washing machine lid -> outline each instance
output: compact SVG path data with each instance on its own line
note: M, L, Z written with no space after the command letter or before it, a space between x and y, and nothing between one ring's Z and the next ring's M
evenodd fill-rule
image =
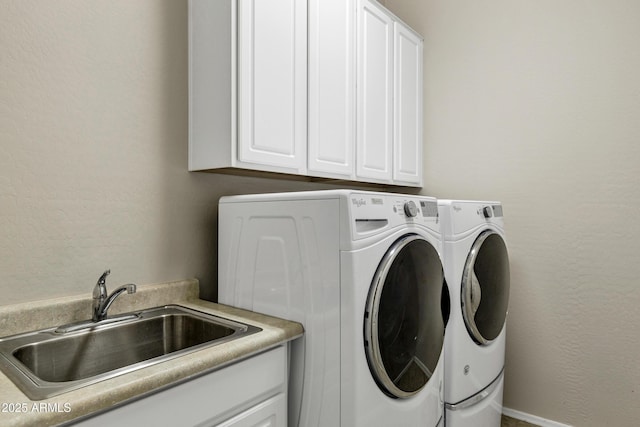
M461 287L461 302L463 318L468 332L475 342L481 345L488 345L499 335L505 324L508 306L510 286L510 275L508 255L506 245L502 237L496 232L492 230L486 230L479 235L472 246L467 258L463 273Z
M406 235L396 241L386 253L379 265L369 292L366 309L364 326L366 354L371 373L381 390L391 397L406 398L418 393L427 383L433 374L441 354L444 340L444 325L441 306L441 299L444 282L443 268L437 250L425 239L417 235Z

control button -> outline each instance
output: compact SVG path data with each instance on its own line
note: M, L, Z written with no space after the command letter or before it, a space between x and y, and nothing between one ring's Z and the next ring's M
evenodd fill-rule
M492 216L492 210L490 206L486 206L482 208L482 213L485 219L486 218L491 218Z
M413 217L417 216L418 212L418 210L417 206L414 201L409 201L404 204L404 212L407 217Z

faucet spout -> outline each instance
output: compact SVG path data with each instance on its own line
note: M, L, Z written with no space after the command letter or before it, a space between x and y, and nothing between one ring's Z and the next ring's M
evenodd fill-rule
M120 287L113 291L111 295L107 296L106 277L110 274L110 270L106 270L99 279L94 288L93 293L92 322L98 322L107 318L107 311L115 299L125 291L129 294L132 294L136 292L136 284L128 284Z
M110 296L106 298L97 314L97 320L95 318L94 321L101 321L107 317L107 312L112 303L114 302L117 297L126 291L128 294L132 294L136 292L136 284L128 284L118 288L112 292Z

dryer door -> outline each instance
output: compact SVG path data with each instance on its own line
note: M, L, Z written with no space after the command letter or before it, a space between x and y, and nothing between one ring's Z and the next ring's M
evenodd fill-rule
M397 398L407 398L417 393L427 384L435 369L441 354L444 336L444 325L441 306L441 295L444 283L443 269L438 252L428 241L417 235L406 235L395 242L383 258L374 277L368 297L365 315L364 333L366 354L370 369L378 385L387 395Z
M478 344L486 345L492 342L501 332L505 322L507 313L510 287L510 275L508 254L505 242L499 234L490 229L481 233L473 244L466 261L461 284L461 298L462 312L466 327L471 336Z

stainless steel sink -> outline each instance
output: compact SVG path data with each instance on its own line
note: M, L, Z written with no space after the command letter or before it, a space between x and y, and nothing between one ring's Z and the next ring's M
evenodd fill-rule
M121 321L86 322L68 327L46 329L12 336L0 339L0 369L31 399L40 400L161 362L206 347L216 345L260 331L257 327L236 322L176 305L171 305L140 311L123 316Z

